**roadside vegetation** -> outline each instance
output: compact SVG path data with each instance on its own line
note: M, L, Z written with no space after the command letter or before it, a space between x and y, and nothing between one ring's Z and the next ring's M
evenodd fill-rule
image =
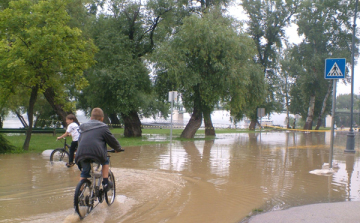
M28 152L21 149L25 138L25 134L2 134L4 140L8 141L9 148L4 152L0 152L1 153L22 153L29 152L40 153L46 150L52 149L59 148L63 146L63 141L57 141L56 138L59 134L55 136L52 134L33 134ZM143 135L140 137L123 137L123 129L119 128L110 129L114 135L119 141L123 148L134 146L139 146L157 144L169 143L170 129L142 129ZM183 129L173 129L172 136L173 136L172 140L205 140L210 137L205 137L205 130L202 129L198 130L196 137L192 139L184 139L180 138L181 133ZM229 129L217 129L217 134L236 133L241 133L254 132L249 130ZM155 135L160 135L165 140L148 140ZM72 142L71 141L71 137L67 137L68 143Z

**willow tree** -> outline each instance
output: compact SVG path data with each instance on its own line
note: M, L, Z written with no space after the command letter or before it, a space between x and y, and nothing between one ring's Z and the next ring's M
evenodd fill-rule
M301 97L303 97L303 104L298 104L295 106L301 106L306 122L303 129L312 129L313 119L318 116L317 129L320 127L323 115L330 110L329 102L331 98L332 86L332 81L326 80L324 78L325 59L330 58L345 58L350 62L352 35L352 28L351 19L354 15L354 2L348 1L326 0L328 1L316 1L308 0L302 2L301 9L296 19L296 22L299 28L297 32L305 38L299 45L294 47L292 55L296 59L295 63L301 65L302 72L295 76L297 84L293 86L300 89L294 89L295 92L301 92ZM300 97L297 93L291 97ZM355 37L356 43L359 40Z
M167 43L162 45L158 50L154 59L156 63L156 85L164 87L173 87L178 90L181 95L185 109L193 114L181 135L182 138L193 138L196 132L201 125L203 117L221 103L226 104L233 102L234 108L236 103L237 109L245 107L245 100L243 96L248 90L250 83L250 71L261 72L261 68L255 69L248 69L256 66L251 58L255 55L255 47L252 40L247 35L237 33L230 20L224 17L218 9L214 8L209 12L200 16L196 14L184 19L183 24L177 33L171 37Z
M164 102L157 100L154 93L147 61L145 57L151 57L152 52L164 39L166 35L172 31L172 24L177 22L173 17L176 10L175 1L150 0L144 6L139 2L127 2L112 0L107 12L98 16L93 28L92 34L99 51L96 55L97 64L85 74L90 83L88 87L80 98L81 103L83 108L96 105L101 106L109 116L120 117L124 124L124 135L127 137L137 137L142 135L141 125L140 116L148 116L160 112L167 113L168 109ZM97 94L92 94L95 90Z
M0 82L1 100L6 101L6 95L17 94L22 91L26 91L25 97L29 94L27 111L29 128L27 130L26 138L23 147L24 150L28 150L31 137L33 123L34 107L36 101L39 93L45 93L47 89L53 89L55 94L63 92L65 83L74 83L79 90L87 83L83 76L83 70L87 68L94 63L93 56L96 51L94 44L91 41L82 39L80 30L76 28L70 28L67 24L69 17L66 11L66 1L60 0L40 0L36 2L29 0L21 0L17 1L11 1L8 8L0 12L0 72L2 75Z
M244 10L248 15L249 18L247 22L248 26L248 32L256 44L257 54L255 61L263 67L263 72L267 81L266 93L262 104L257 107L265 108L266 114L269 114L275 111L279 111L282 109L283 93L281 89L282 82L278 71L279 69L279 57L280 51L283 47L285 36L285 28L290 24L292 17L296 12L299 5L299 0L243 0L241 4ZM249 128L254 129L258 119L256 109L247 112L247 116L251 121Z

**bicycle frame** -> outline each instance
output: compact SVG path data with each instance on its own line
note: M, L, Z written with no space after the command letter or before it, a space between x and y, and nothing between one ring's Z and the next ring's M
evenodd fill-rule
M64 139L64 147L65 151L68 151L70 147L71 146L67 144L66 141L66 136Z
M105 200L109 206L114 202L116 194L115 178L109 167L108 179L112 181L113 185L113 188L106 191L103 190L102 185L103 176L102 175L102 166L100 169L100 164L91 161L90 166L91 164L90 173L91 177L87 179L82 179L78 184L75 190L74 202L75 210L78 214L81 219L85 218L97 205ZM115 152L113 149L107 152ZM109 157L109 166L111 166L110 159Z
M90 183L91 181L91 195L92 203L93 205L96 200L96 198L98 198L100 203L102 203L103 199L102 194L100 194L100 187L102 184L103 177L102 176L102 168L100 168L101 165L97 163L93 162L91 164L91 169L90 173L91 177ZM94 209L97 205L94 207L93 207ZM101 193L103 193L102 190ZM93 166L95 165L96 167ZM94 195L95 192L95 197Z

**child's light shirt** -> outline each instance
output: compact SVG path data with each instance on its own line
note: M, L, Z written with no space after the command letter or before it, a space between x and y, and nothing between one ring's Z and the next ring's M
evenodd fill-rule
M68 134L69 132L72 137L72 141L78 141L80 134L78 130L79 128L78 124L77 124L74 122L72 122L72 123L68 125L67 130Z

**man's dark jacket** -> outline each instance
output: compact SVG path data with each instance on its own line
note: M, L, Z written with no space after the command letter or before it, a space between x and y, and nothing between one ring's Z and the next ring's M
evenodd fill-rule
M117 139L113 135L106 124L100 121L96 120L91 120L86 123L81 124L79 129L80 137L78 141L78 148L76 154L75 161L78 166L81 160L87 159L91 159L103 164L107 161L107 148L106 143L112 148L120 152L121 147Z

